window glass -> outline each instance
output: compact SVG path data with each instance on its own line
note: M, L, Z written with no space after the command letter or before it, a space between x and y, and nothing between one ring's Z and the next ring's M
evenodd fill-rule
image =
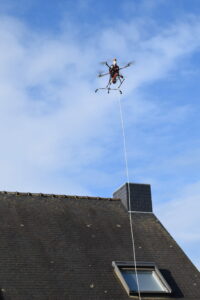
M162 292L166 290L154 271L150 270L138 270L137 272L139 284L140 291L143 292L148 292L146 291L155 292ZM131 291L137 291L137 284L135 270L133 269L122 269L121 271L124 278Z

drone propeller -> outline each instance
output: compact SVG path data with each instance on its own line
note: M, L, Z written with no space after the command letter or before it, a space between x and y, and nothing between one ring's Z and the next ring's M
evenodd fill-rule
M107 61L104 61L100 62L100 64L105 65L107 64Z
M126 66L128 67L136 63L134 62L136 61L130 61Z

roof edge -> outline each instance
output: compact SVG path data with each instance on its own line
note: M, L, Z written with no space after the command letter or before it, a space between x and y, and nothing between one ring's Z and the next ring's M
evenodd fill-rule
M70 199L81 199L98 200L116 201L120 201L120 199L118 198L103 197L87 196L72 195L58 194L54 194L40 193L22 192L14 191L16 192L4 191L0 191L0 195L7 195L24 196L42 197L63 198Z

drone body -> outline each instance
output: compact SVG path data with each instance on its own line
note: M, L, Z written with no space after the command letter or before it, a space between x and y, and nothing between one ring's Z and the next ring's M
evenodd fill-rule
M109 92L108 93L112 90L118 90L122 95L122 92L120 88L123 83L125 79L123 75L120 72L120 70L128 67L132 64L133 64L133 62L129 62L129 63L122 67L119 67L117 64L117 60L116 57L113 61L113 64L111 65L108 64L107 61L101 63L108 67L109 71L110 72L105 73L101 73L97 76L99 77L103 77L104 76L109 75L109 79L108 83L105 88L99 88L94 91L96 92L100 89L105 89ZM112 85L117 83L118 82L119 82L119 86L115 88L112 88Z

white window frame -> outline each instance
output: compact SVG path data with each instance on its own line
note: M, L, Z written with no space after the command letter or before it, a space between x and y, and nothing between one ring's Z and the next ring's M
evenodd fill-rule
M148 296L160 294L170 294L172 291L170 287L155 264L156 263L150 262L137 262L136 265L136 269L138 273L141 271L154 271L156 275L156 280L159 280L161 285L164 287L162 291L140 291L141 294L148 294ZM114 271L115 274L119 280L129 296L131 296L138 295L138 291L132 291L124 278L122 272L120 272L124 269L129 269L134 271L135 273L135 265L133 262L127 261L126 262L122 261L113 261L112 264Z

